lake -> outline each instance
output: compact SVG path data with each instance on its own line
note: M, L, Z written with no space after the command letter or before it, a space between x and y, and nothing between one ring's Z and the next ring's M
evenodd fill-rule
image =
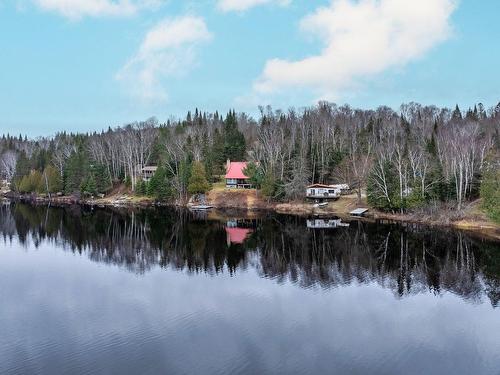
M452 230L420 226L301 218L261 212L246 216L236 211L200 213L162 208L136 210L73 207L51 208L14 203L0 206L0 374L491 374L500 375L500 244Z

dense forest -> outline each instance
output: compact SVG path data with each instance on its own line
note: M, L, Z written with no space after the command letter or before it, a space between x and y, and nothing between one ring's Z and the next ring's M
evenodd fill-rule
M500 104L488 110L480 103L466 110L441 108L413 103L401 105L399 112L387 107L365 110L322 102L316 106L299 110L291 109L286 112L269 108L260 108L260 117L256 120L246 114L230 111L226 116L198 111L189 112L185 119L160 123L154 118L105 131L83 134L59 133L54 136L34 139L6 134L0 139L0 175L13 191L19 193L82 195L92 196L109 193L116 185L125 184L134 194L151 196L164 201L185 201L190 194L204 192L223 175L226 160L246 160L250 162L246 172L268 200L290 200L303 199L304 187L311 183L348 183L360 197L366 192L369 204L380 209L396 212L443 205L461 210L466 203L481 196L483 206L495 220L500 220ZM141 180L140 168L148 165L157 165L159 169L148 184Z

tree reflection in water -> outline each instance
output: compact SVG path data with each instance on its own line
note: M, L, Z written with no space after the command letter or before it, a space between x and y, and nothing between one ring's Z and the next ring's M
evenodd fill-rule
M223 272L236 273L253 267L262 277L275 279L279 282L287 279L303 287L315 287L331 288L354 283L368 283L375 282L402 297L412 294L427 292L438 294L448 291L454 293L471 302L478 302L486 296L496 308L500 299L500 254L498 243L472 238L459 231L434 229L417 225L385 225L353 221L349 227L330 229L308 229L306 219L287 216L264 214L259 218L247 219L231 217L215 217L166 208L133 210L117 209L94 209L77 207L51 208L18 204L0 206L0 231L5 241L12 241L15 236L21 244L38 246L47 241L63 249L88 256L92 261L121 266L132 272L141 274L157 266L195 273L203 272L213 275ZM238 236L238 241L230 241L228 228L245 228L245 237Z

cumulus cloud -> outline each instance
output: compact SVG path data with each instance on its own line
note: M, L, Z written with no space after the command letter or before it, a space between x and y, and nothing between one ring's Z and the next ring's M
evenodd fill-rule
M191 70L196 63L197 51L199 44L210 41L212 37L203 18L192 16L184 16L179 18L163 20L148 32L138 50L119 71L116 76L117 80L125 83L131 93L145 101L166 101L167 93L162 83L166 78L181 76Z
M134 14L140 9L153 7L159 5L162 0L33 0L37 6L44 10L54 12L71 19L79 19L85 17L118 16L129 16Z
M261 76L254 84L254 90L259 93L274 93L294 87L310 87L323 99L335 99L341 90L351 87L359 79L374 76L394 66L402 66L417 58L421 57L433 47L449 38L451 33L450 17L456 5L454 0L333 0L329 6L319 8L301 20L300 28L303 33L319 38L324 46L320 53L297 61L274 59L268 61Z
M273 3L277 4L281 6L285 6L289 4L292 0L218 0L218 8L225 12L236 11L241 12L256 6Z

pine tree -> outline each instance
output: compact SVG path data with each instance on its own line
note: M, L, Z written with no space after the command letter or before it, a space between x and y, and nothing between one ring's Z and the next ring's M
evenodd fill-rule
M20 192L19 187L19 185L23 177L27 176L30 172L30 162L26 155L26 154L23 150L19 155L17 162L15 171L14 176L12 180L12 184L11 188L15 191Z
M81 184L81 192L85 195L89 195L93 196L97 194L97 186L96 182L92 173L90 173Z
M42 174L39 171L33 170L30 173L22 178L18 186L18 191L22 193L43 193L45 190Z
M171 185L168 179L167 171L164 167L160 165L153 176L150 180L148 184L144 187L148 196L156 198L157 200L164 201L168 200L172 196L172 192Z
M189 179L188 190L189 194L202 194L210 190L210 185L206 178L206 174L204 165L200 162L195 161L192 166L191 175Z
M91 172L93 175L96 185L96 191L101 194L105 194L113 188L112 184L111 177L107 168L104 165L99 164L92 166Z
M269 172L263 176L263 177L261 185L261 192L263 196L269 198L267 199L272 199L276 197L277 184L273 174Z
M263 181L264 179L264 175L262 169L259 167L253 162L248 162L247 166L243 172L245 175L249 177L249 181L255 188L260 189Z
M491 219L499 223L500 223L500 172L499 168L492 168L490 165L482 179L481 188L480 194L482 199L482 206L483 208Z
M143 196L147 195L148 187L148 186L147 182L141 179L141 180L138 181L136 187L135 194L139 196Z
M48 186L48 192L51 193L55 193L60 192L63 190L63 186L62 179L57 169L50 165L45 168L43 175L45 182L45 188L47 191L47 184Z
M246 144L244 136L239 130L235 111L230 111L228 114L224 123L223 131L224 141L224 155L226 159L237 161L241 161L245 159Z
M458 121L462 120L462 114L459 108L458 104L457 104L454 111L452 113L452 119L456 121Z
M68 195L77 192L81 191L82 182L83 182L87 175L89 166L83 152L73 152L66 163L64 170L63 176L64 186L64 192Z
M215 129L214 134L214 138L210 154L210 159L213 160L214 168L213 174L223 174L224 170L222 167L225 163L227 159L225 152L225 146L224 135L217 129Z

